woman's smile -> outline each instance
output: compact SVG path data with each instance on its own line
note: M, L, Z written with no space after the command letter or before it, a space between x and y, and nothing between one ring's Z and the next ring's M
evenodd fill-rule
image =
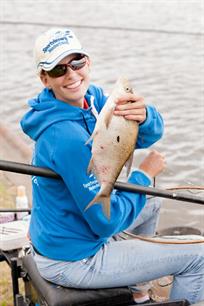
M82 82L81 80L77 80L79 81L75 81L67 85L62 86L67 89L78 89L80 86Z

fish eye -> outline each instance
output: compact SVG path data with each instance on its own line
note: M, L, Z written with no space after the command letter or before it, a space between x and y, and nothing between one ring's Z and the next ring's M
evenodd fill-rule
M117 136L117 141L119 144L120 140L120 136Z

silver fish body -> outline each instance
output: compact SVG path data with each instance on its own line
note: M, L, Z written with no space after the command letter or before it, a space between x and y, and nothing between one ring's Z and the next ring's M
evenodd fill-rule
M93 139L92 150L92 156L88 168L88 172L93 172L101 186L98 193L85 209L87 209L96 203L101 203L103 206L103 210L108 219L110 216L110 195L113 189L115 183L123 167L127 162L129 171L130 169L138 133L138 122L126 119L122 116L117 116L113 114L116 106L115 102L118 97L127 92L133 92L128 80L125 78L119 78L111 94L107 100L97 119L97 122L94 130L88 142Z

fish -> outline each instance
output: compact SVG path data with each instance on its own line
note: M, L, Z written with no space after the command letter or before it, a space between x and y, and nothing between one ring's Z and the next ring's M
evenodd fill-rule
M126 119L122 116L117 116L113 114L116 107L116 100L122 95L126 93L133 93L133 90L128 79L125 77L119 77L110 95L98 116L96 124L93 132L86 144L92 141L92 149L91 151L92 155L87 170L87 174L92 173L97 179L100 185L100 190L91 202L86 206L85 210L86 210L95 204L102 204L103 211L107 218L110 219L111 212L110 211L110 196L116 181L125 163L127 167L127 177L130 171L133 159L133 156L138 134L138 123L135 121ZM127 103L131 103L131 101L127 101Z

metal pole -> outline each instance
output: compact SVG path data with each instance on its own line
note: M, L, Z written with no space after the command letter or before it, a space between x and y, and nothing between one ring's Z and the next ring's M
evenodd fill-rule
M18 275L18 268L17 261L18 259L14 257L15 258L11 258L11 264L10 262L11 268L11 273L13 290L14 306L17 306L16 297L17 294L19 294L19 290Z
M24 208L26 209L20 208L21 209L13 208L0 208L0 212L3 213L12 212L16 213L21 212L26 212L30 213L31 211L31 209L29 208Z
M192 203L204 205L204 198L203 198L196 196L188 195L181 193L177 193L173 191L169 191L150 187L146 187L138 185L127 183L120 182L116 182L114 186L115 189L126 191L130 192L139 193L150 195L158 197L167 198L174 200L189 202L193 202ZM20 163L2 160L0 160L0 170L30 175L46 177L56 179L60 179L60 176L50 169L34 166L27 164Z
M159 189L158 188L146 187L138 185L130 184L131 183L116 182L114 187L119 190L141 193L159 197L173 199L173 200L189 202L200 204L204 205L204 198L199 197L195 196L190 196L183 193L176 193L176 192Z

